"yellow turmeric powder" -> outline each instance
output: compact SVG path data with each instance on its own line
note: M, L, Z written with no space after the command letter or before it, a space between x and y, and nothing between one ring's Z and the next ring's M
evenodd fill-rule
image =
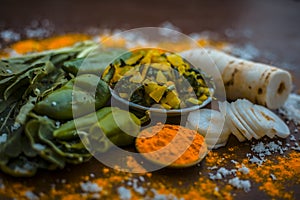
M171 164L172 166L181 165L188 165L194 163L198 161L206 155L207 151L207 147L203 137L195 131L186 128L178 125L163 124L159 123L158 124L142 131L139 136L136 140L136 147L139 152L146 157L160 164Z
M36 40L30 39L17 42L12 45L11 48L20 54L24 54L34 52L38 52L52 49L56 49L64 47L71 46L78 42L83 41L90 39L92 37L84 34L64 34L66 35L62 35L49 38L40 40Z

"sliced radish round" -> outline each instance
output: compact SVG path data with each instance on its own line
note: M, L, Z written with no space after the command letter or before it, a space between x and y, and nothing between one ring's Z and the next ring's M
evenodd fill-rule
M272 128L268 131L272 133L276 134L278 137L285 138L290 135L290 131L289 128L282 119L281 119L274 113L270 110L262 106L258 105L254 105L254 111L256 114L260 114L262 117L262 121L266 121L264 122L267 123L271 124Z
M246 141L246 139L235 126L232 121L231 118L228 113L229 113L229 103L227 102L219 102L219 108L221 112L225 117L226 122L229 128L239 141L242 142Z
M235 103L235 105L237 110L245 121L246 121L249 126L255 133L257 135L261 138L261 137L265 136L265 131L262 130L259 124L255 118L250 110L253 105L251 102L245 99L238 99Z
M240 99L241 104L240 102L241 108L242 106L245 113L246 113L245 116L248 116L249 120L249 124L251 123L253 128L255 129L256 134L262 137L266 135L266 134L271 128L270 124L269 123L265 123L261 121L260 117L256 117L258 116L252 111L254 111L253 108L254 104L249 101L245 99L241 100ZM268 137L273 138L274 136L274 134L269 134Z
M245 121L244 118L245 117L242 117L239 111L238 111L236 106L237 102L238 101L231 103L231 109L233 113L242 125L246 132L256 139L259 139L260 137L260 136L256 134L254 130L248 125L249 121Z

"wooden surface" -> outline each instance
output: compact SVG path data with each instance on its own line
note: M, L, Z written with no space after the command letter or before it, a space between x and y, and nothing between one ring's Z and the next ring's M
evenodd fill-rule
M30 25L33 20L49 20L54 27L52 34L58 34L68 32L86 32L92 27L113 29L118 28L127 29L148 26L158 26L167 21L180 28L182 32L188 34L194 32L211 31L217 34L221 38L233 43L242 45L250 43L262 52L268 52L255 58L258 61L270 63L288 70L294 75L295 91L300 89L300 17L300 2L289 0L241 1L237 0L221 1L199 1L195 0L185 1L163 1L159 0L143 1L136 0L130 1L119 1L115 0L103 1L92 0L88 1L75 0L71 1L51 1L31 0L27 1L7 0L0 0L0 31L10 29L24 34L24 28ZM72 181L76 181L80 175L86 175L92 171L97 175L102 175L96 166L100 165L94 160L79 166L70 166L61 172L40 172L36 178L30 179L16 179L25 184L32 185L39 184L42 192L49 190L49 182L54 182L58 179L64 179ZM167 177L171 182L176 180L178 176L194 179L190 176L195 168L188 170L170 171L162 170L156 173L154 177ZM238 194L237 199L260 198L269 198L257 191ZM300 198L299 186L295 186L295 197ZM0 173L1 177L11 181L15 180ZM235 139L230 140L229 145L237 143Z

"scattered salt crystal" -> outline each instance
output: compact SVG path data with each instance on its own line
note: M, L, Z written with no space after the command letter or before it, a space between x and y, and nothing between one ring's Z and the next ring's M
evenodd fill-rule
M245 192L249 192L251 188L251 184L249 180L241 180L237 177L231 179L227 182L231 185L239 189L243 189Z
M12 74L12 71L10 69L6 69L6 72L10 74Z
M139 176L140 181L144 182L145 180L146 179L142 176Z
M127 184L128 186L132 186L134 184L130 181L128 181Z
M35 143L34 145L33 143L33 148L38 151L42 151L46 149L46 146L39 143Z
M266 150L265 146L263 142L259 142L259 143L251 147L253 148L251 150L255 152L256 153L261 153L266 151Z
M221 180L222 179L222 175L220 173L216 173L215 175L211 173L209 173L209 178L212 180Z
M41 27L37 28L29 28L25 29L25 33L28 38L36 38L47 37L50 33L50 31L45 28Z
M141 187L138 187L134 188L134 191L142 195L144 195L146 191L145 188L144 188L140 186Z
M21 125L19 123L15 122L11 127L11 131L13 132L21 127Z
M276 176L274 174L270 174L270 176L272 179L273 180L277 180Z
M161 200L184 200L183 198L179 198L179 199L175 196L172 194L165 194L167 195L163 194L159 194L155 189L151 189L152 193L153 191L154 196L148 199Z
M249 167L248 169L243 163L242 166L242 167L237 170L241 172L244 174L248 174L250 170L249 171Z
M299 146L297 147L291 147L291 149L298 151L300 151L300 147Z
M256 152L259 158L255 159L257 158L252 158L252 162L260 164L258 163L262 163L257 160L258 159L260 158L264 163L264 159L262 159L266 156L272 155L272 153L280 152L278 153L283 154L284 149L285 148L281 147L282 143L281 141L277 141L277 145L274 141L264 144L263 142L261 142L252 145L251 149L255 154Z
M291 135L290 137L290 141L296 141L296 139L294 135Z
M25 197L30 200L39 200L39 197L31 191L26 191L25 193Z
M211 167L206 168L210 170L218 169L218 167L217 166L213 166Z
M214 190L217 192L219 192L219 188L217 187L216 186Z
M300 124L300 95L298 95L293 93L289 95L288 98L283 106L279 109L279 113L284 115L288 120L293 121L296 125L299 124Z
M226 168L222 167L216 172L222 175L224 176L222 177L225 177L229 175L233 175L231 174L235 175L236 171L235 169L231 170L227 170Z
M131 199L131 191L126 188L122 186L117 189L119 196L121 200L127 200Z
M5 143L7 140L8 135L6 133L2 133L4 134L0 135L0 144Z
M260 165L265 161L258 158L255 156L254 156L248 160L252 163L258 164L256 165Z
M280 148L279 152L281 155L285 152L281 149Z
M230 161L234 164L238 164L238 162L234 160L232 160Z
M5 30L1 32L0 31L0 36L3 40L7 42L11 42L20 40L20 34L15 32L11 30Z
M88 182L82 183L80 183L81 189L85 192L93 193L100 192L102 189L102 187L99 187L98 184L90 182L89 180Z
M60 121L56 121L55 124L56 128L59 128L61 124L61 122Z
M273 141L271 142L267 144L266 143L266 147L268 147L271 152L277 152L280 148L280 146Z
M52 106L56 106L58 104L54 101L52 102L51 103Z

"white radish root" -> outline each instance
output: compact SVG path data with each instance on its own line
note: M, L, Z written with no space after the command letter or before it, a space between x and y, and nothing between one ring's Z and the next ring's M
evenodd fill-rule
M200 49L192 49L180 53L180 55L193 64L200 67L204 65L206 69L217 67L221 73L226 92L227 99L234 100L241 98L245 98L256 104L259 104L267 107L271 109L276 109L282 106L286 100L292 88L292 82L290 73L288 71L264 64L248 61L234 57L220 51L211 49L210 50Z

